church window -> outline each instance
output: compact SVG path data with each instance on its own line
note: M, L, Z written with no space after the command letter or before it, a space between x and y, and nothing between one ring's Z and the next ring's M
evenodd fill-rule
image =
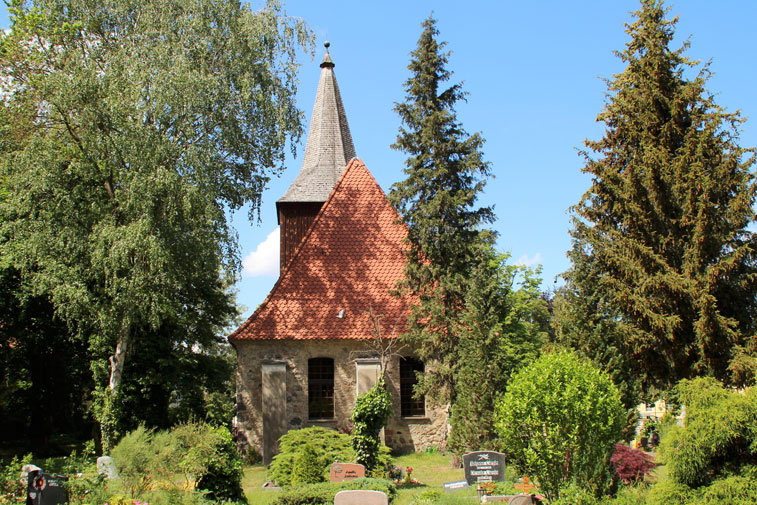
M409 358L400 358L400 385L401 415L404 417L421 417L425 416L425 397L417 398L414 397L414 386L418 383L417 373L423 373L424 369L423 363L416 359L407 357Z
M330 358L314 358L308 360L308 414L310 419L332 419L334 416L334 360Z

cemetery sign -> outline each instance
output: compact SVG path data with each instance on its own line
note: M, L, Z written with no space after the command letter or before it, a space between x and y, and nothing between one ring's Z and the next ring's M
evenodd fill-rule
M504 481L505 463L505 454L492 451L477 451L469 453L463 455L463 462L466 482L471 485L484 482Z

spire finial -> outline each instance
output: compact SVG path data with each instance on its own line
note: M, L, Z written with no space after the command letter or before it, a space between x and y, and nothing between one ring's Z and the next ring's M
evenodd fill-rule
M330 56L328 49L330 46L330 42L325 40L324 44L325 50L326 48L325 53L323 60L320 65L321 69L322 68L326 67L333 68L335 65Z

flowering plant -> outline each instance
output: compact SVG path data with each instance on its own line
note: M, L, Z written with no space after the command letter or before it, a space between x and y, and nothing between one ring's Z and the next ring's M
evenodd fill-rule
M483 482L478 485L478 486L481 491L485 494L487 495L491 495L494 493L496 486L495 482Z

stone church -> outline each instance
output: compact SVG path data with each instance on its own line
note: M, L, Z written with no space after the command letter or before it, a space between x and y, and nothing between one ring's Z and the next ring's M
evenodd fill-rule
M350 415L358 394L367 391L376 381L380 367L378 356L371 348L377 315L383 336L392 338L405 330L409 302L391 294L404 269L403 242L407 231L386 196L362 161L357 160L327 43L301 171L283 196L276 202L280 231L280 277L263 303L228 339L237 351L237 390L235 427L243 445L260 455L266 465L277 452L277 439L289 430L318 425L346 432L351 429ZM384 431L385 443L400 453L432 447L444 448L447 434L447 412L412 396L417 373L424 366L406 349L392 355L384 372L393 400L393 415Z

